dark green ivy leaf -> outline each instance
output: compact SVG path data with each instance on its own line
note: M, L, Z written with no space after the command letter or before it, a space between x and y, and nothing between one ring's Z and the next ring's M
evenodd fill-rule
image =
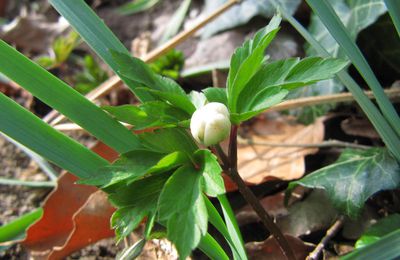
M378 191L399 188L400 180L400 172L399 165L386 149L380 148L373 148L366 150L362 150L346 149L335 163L314 172L299 180L290 183L288 190L292 190L296 185L300 185L312 188L320 188L325 189L333 203L339 210L353 218L357 217L361 211L366 200Z

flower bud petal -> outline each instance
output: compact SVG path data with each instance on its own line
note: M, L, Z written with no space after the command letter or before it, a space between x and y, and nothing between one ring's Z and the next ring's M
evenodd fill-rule
M229 112L225 105L221 103L213 102L207 104L194 112L192 116L190 126L191 132L196 141L200 142L207 146L216 144L220 142L229 136L230 130L231 125L229 117Z

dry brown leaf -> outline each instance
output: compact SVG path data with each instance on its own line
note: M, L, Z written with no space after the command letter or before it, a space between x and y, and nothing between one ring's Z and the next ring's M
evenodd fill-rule
M260 260L282 260L287 259L283 254L275 239L272 237L270 237L264 241L260 242L250 242L245 245L248 255L249 259ZM294 252L296 259L305 259L309 253L314 249L314 245L304 243L303 241L293 236L285 235L286 239L287 239L290 246Z
M48 258L49 260L54 259L61 259L67 256L73 252L102 239L114 236L114 232L110 227L110 218L115 210L108 201L105 193L101 191L97 191L91 195L83 206L74 214L73 219L74 227L67 240L63 246L54 248L54 249L50 254Z
M369 120L365 118L356 118L352 117L347 119L346 119L341 122L341 127L344 132L349 135L355 136L359 136L374 139L379 139L380 137L379 135Z
M319 148L289 147L275 147L260 145L261 143L300 144L315 144L323 141L324 133L324 126L323 124L324 118L319 118L313 124L306 126L292 122L286 117L282 117L274 120L266 119L261 119L254 125L251 133L249 133L254 144L243 144L238 146L238 169L241 176L247 183L258 184L271 179L290 180L298 179L304 175L305 171L305 167L304 156L316 153Z
M43 207L44 211L42 218L28 229L26 239L22 242L23 246L27 248L31 256L35 259L46 259L53 250L65 246L66 241L72 241L68 239L75 233L80 231L82 226L79 222L74 222L73 218L77 212L86 210L84 206L92 194L98 190L97 187L75 184L78 178L69 173L63 173L58 180L58 184L56 188L48 197L45 202ZM99 142L91 149L95 152L107 160L112 161L117 158L118 154L112 149L100 142ZM101 229L105 232L109 232L109 210L102 213L108 217L107 225L97 226L97 229ZM82 236L81 247L87 246L87 241ZM99 204L99 210L104 209L105 205ZM93 216L96 222L99 216ZM101 215L101 211L95 213ZM99 240L92 239L92 242ZM80 220L77 217L75 221Z

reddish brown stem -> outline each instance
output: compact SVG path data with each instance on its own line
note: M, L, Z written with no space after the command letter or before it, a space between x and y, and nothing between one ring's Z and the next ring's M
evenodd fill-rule
M264 225L276 240L287 259L292 260L296 259L294 254L286 238L283 234L279 228L274 222L270 215L268 214L260 203L258 199L254 194L247 186L243 180L240 176L237 169L237 134L238 126L234 125L231 130L228 155L230 168L229 171L229 175L232 180L238 187L239 191L247 202L253 209L257 214Z

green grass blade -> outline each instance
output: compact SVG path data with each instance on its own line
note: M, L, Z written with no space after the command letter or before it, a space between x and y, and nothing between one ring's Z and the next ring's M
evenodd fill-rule
M366 115L380 135L388 148L396 158L396 159L400 161L400 149L399 151L400 140L389 124L372 102L365 94L362 90L360 86L355 82L347 72L342 71L337 74L338 77L347 88L353 95L358 104L360 105ZM319 54L324 57L330 57L330 55L312 35L296 20L283 9L279 9L282 15L304 38L310 44L316 49Z
M182 25L186 15L191 3L191 0L183 0L183 1L180 6L175 12L170 20L168 24L165 32L162 37L160 41L160 44L164 43L172 37L177 34L179 30Z
M385 0L385 4L388 10L394 25L400 37L400 5L398 0Z
M394 129L398 136L400 136L400 118L387 96L385 94L383 89L365 58L362 54L361 51L351 39L349 34L332 7L326 0L307 0L307 2L318 16L341 47L365 80L373 92L379 107L389 123Z
M374 243L364 247L340 258L341 260L364 259L399 259L400 255L400 247L399 249L400 241L400 229L395 230Z
M108 50L112 49L129 55L129 52L104 23L83 0L49 0L50 4L63 16L88 44L116 73L119 67L113 60L111 55Z
M228 229L225 223L217 210L211 202L205 195L204 197L204 201L205 201L209 217L209 222L221 233L228 243L230 247L235 260L238 259L247 259L244 249L243 245L241 243L237 244L235 244L234 239L233 241L232 235L228 230ZM238 236L236 235L234 234L234 236Z
M139 146L139 140L126 128L69 86L30 60L3 41L0 41L0 72L8 77L30 92L42 101L66 116L99 139L116 150L122 153L135 149Z
M43 208L39 208L18 218L0 227L0 243L14 240L22 237L26 229L33 223L42 217L43 213Z
M201 240L198 247L202 251L211 259L225 260L229 260L229 258L225 252L216 240L208 233L201 239Z
M4 95L0 93L0 131L31 149L37 153L81 178L88 178L96 174L99 168L108 165L108 162L82 145L63 134L57 131Z
M221 205L225 220L228 231L231 238L238 252L240 257L239 259L247 259L246 252L244 246L243 238L241 237L241 233L238 225L233 211L225 194L218 196L218 199Z
M4 178L0 178L0 184L4 185L8 185L23 186L35 188L51 188L56 186L56 182L52 181L25 181L21 180Z
M121 15L128 15L137 13L148 10L149 9L158 3L161 0L132 0L132 1L125 4L119 7L117 10Z

